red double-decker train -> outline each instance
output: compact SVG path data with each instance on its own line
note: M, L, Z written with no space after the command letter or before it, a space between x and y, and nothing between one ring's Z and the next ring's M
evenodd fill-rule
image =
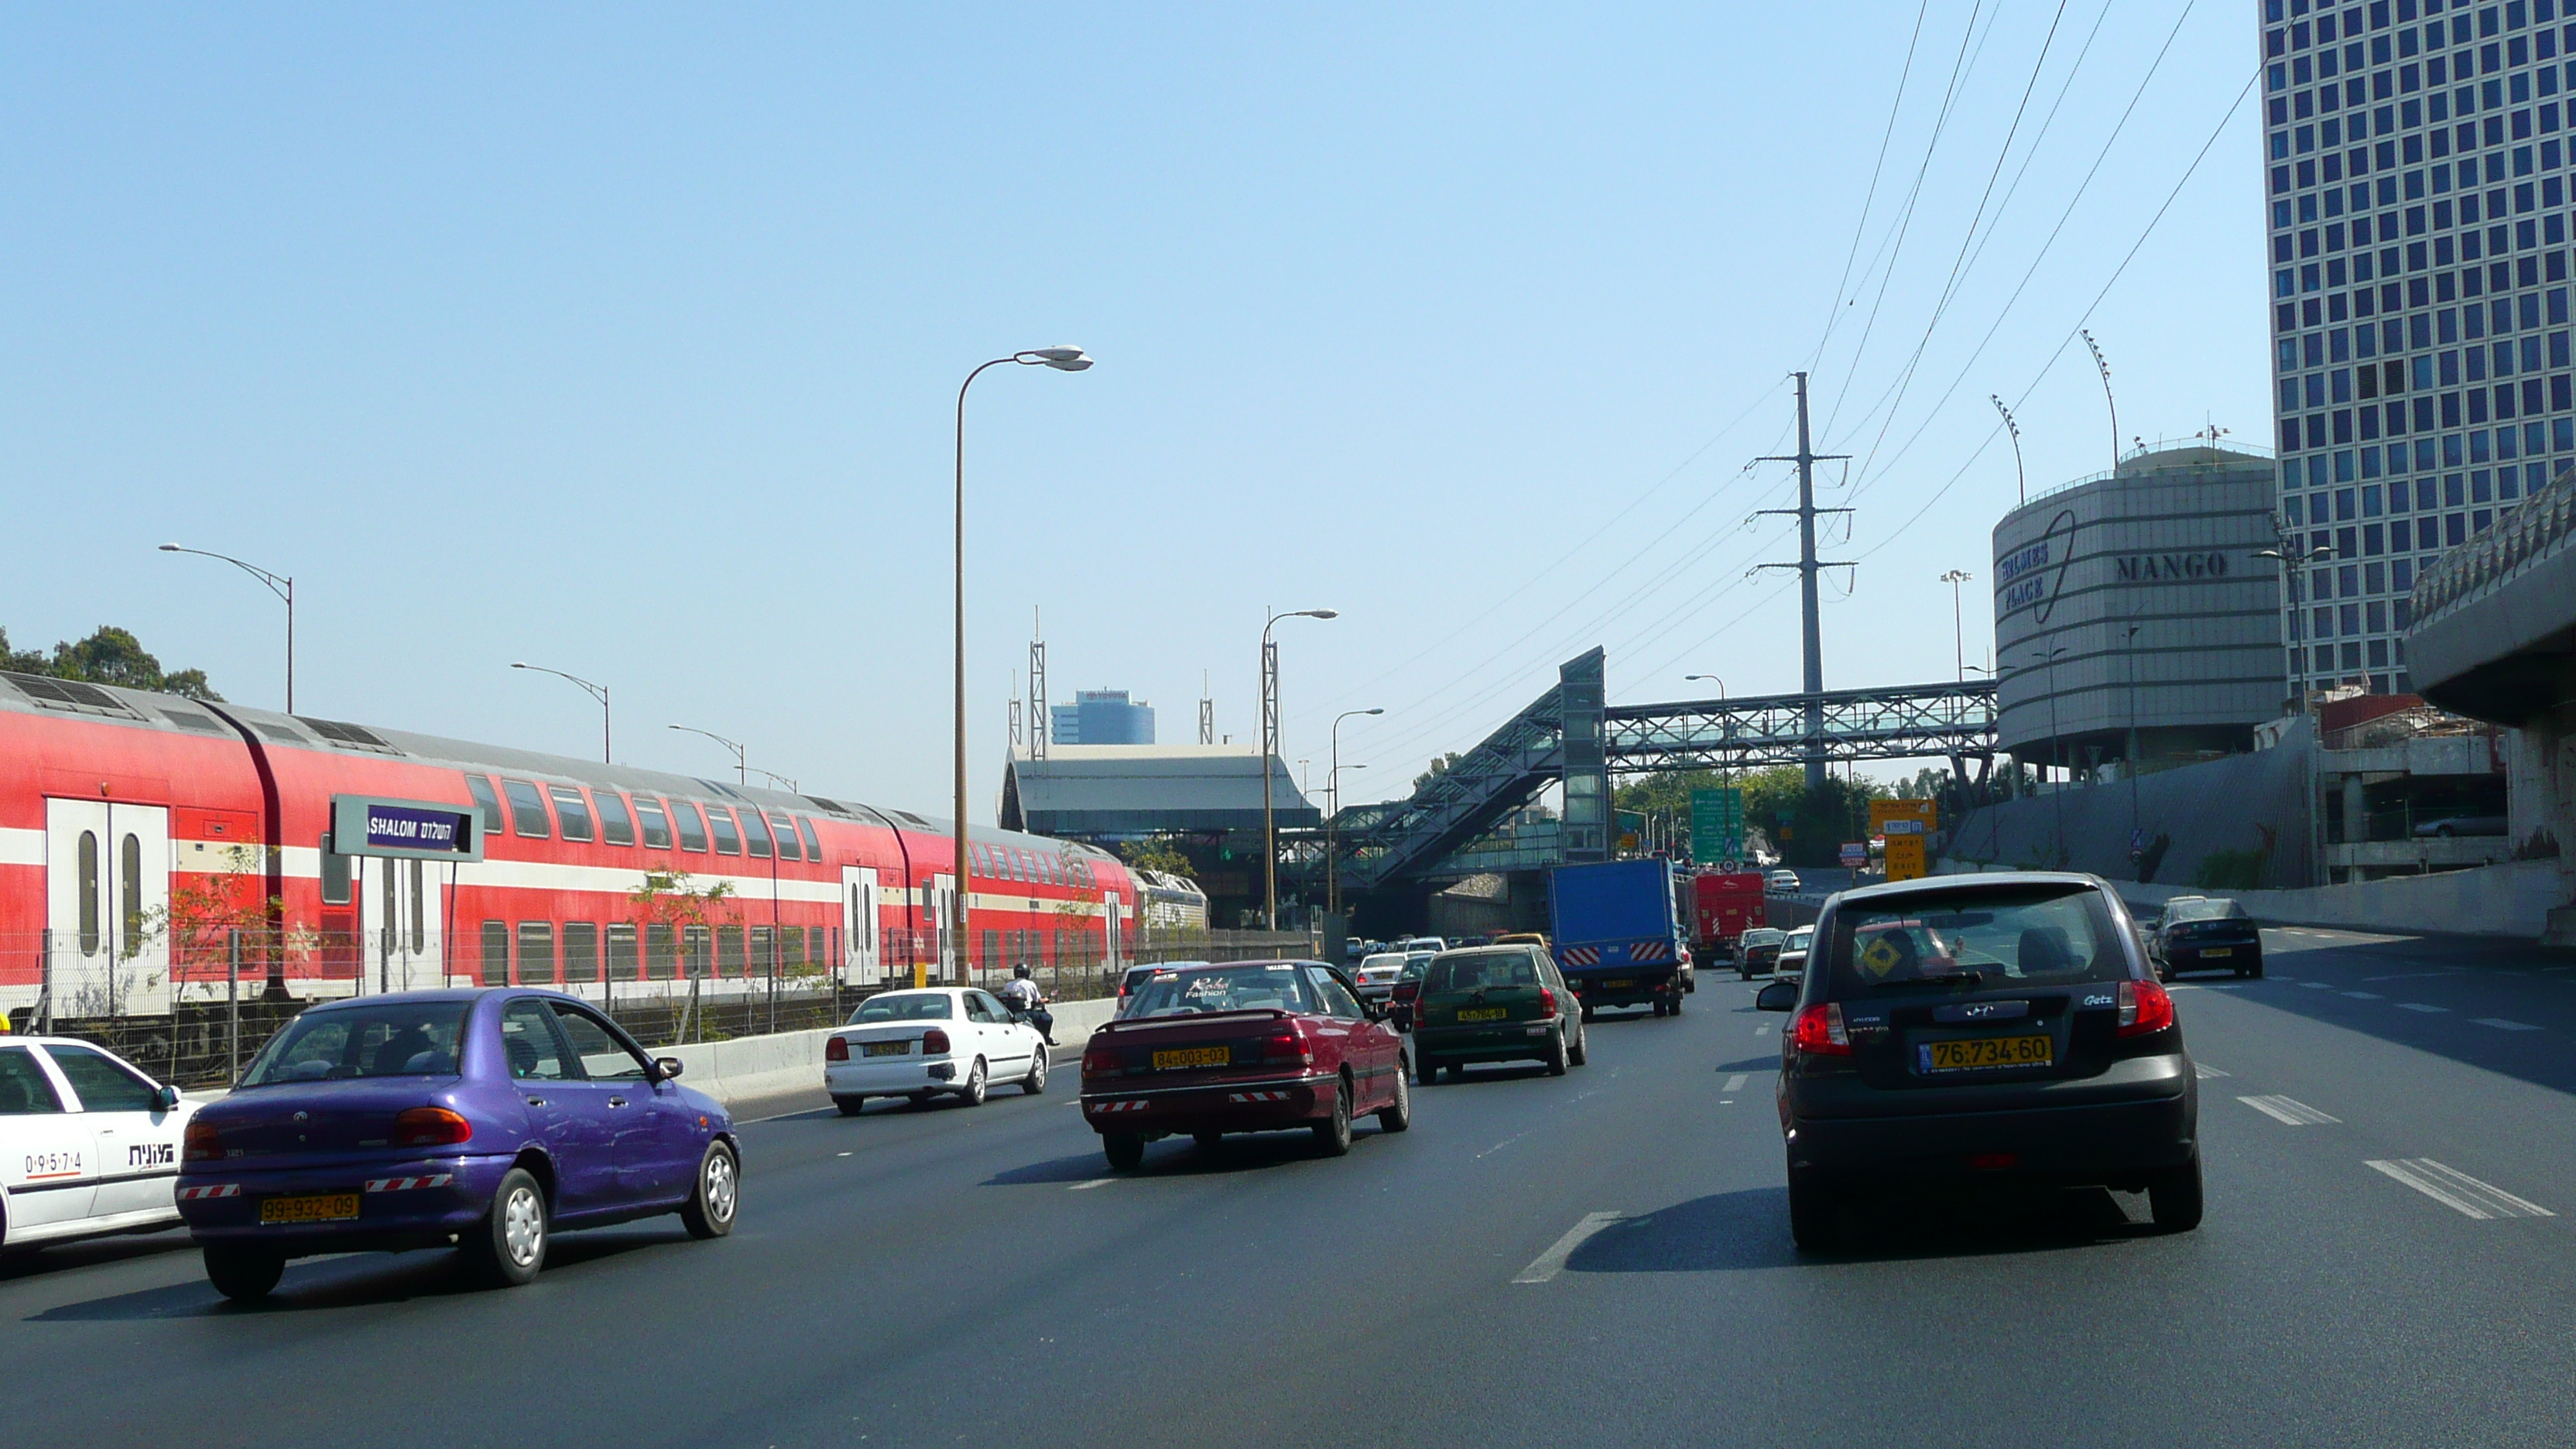
M0 1010L59 1018L148 1016L235 994L310 998L457 984L539 984L623 1002L642 994L978 981L1022 963L1057 969L1115 967L1133 940L1143 888L1116 858L1087 845L974 826L970 938L962 958L950 943L954 845L948 822L826 798L87 683L0 673ZM468 814L480 859L393 858L334 848L334 800L418 801Z

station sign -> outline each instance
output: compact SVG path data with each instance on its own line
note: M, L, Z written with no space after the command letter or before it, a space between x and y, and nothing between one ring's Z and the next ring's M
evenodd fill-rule
M474 806L344 795L334 795L331 804L333 854L478 863L484 858L480 813Z

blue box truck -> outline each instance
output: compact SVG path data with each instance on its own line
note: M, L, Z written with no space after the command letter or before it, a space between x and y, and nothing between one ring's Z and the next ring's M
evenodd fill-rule
M1679 973L1683 947L1672 872L1664 860L1642 859L1556 867L1550 873L1551 947L1559 967L1580 1000L1587 1019L1597 1008L1650 1004L1657 1016L1679 1013L1684 993Z

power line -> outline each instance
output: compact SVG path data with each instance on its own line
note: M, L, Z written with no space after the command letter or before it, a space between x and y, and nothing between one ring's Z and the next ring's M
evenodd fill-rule
M1876 158L1842 271L1831 297L1826 324L1807 366L1813 372L1847 305L1844 294L1850 282L1853 265L1866 232L1867 224L1910 76L1911 67L1918 48L1930 0L1921 0Z

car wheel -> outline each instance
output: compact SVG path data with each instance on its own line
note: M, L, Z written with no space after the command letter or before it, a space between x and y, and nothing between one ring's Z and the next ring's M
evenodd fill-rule
M1659 997L1652 1001L1651 1005L1652 1015L1658 1018L1668 1015L1668 1008L1666 1002Z
M1223 1133L1214 1131L1201 1131L1193 1134L1193 1141L1200 1151L1214 1151L1221 1145Z
M1312 1124L1312 1130L1321 1151L1327 1156L1341 1156L1349 1151L1352 1141L1352 1105L1350 1086L1345 1082L1337 1086L1332 1115L1327 1121Z
M974 1061L965 1085L959 1094L967 1107L975 1107L983 1104L988 1094L985 1060L979 1057Z
M1671 996L1668 1009L1668 1014L1677 1016L1682 1013L1684 1004L1682 998L1685 993L1676 993Z
M2264 974L2264 966L2259 954L2247 968L2247 975L2252 978L2262 978Z
M547 1247L548 1217L545 1197L535 1178L527 1170L515 1167L504 1175L494 1194L492 1207L478 1226L467 1229L460 1237L460 1247L474 1276L487 1287L516 1287L532 1281L541 1269Z
M682 1222L692 1238L709 1239L729 1235L735 1221L739 1192L739 1160L733 1148L719 1139L709 1145L698 1171L695 1191L681 1209Z
M1023 1095L1040 1095L1045 1091L1049 1064L1047 1051L1041 1046L1035 1050L1030 1070L1019 1085Z
M908 1094L908 1102L915 1108L926 1106L931 1102L936 1094L927 1090L919 1090Z
M242 1302L254 1301L268 1295L281 1280L286 1260L278 1254L243 1248L207 1247L202 1254L209 1283L227 1299Z
M1400 1071L1394 1075L1395 1095L1391 1104L1376 1114L1381 1131L1391 1133L1407 1131L1410 1125L1410 1087L1404 1074Z
M1839 1207L1838 1196L1822 1186L1793 1173L1789 1182L1790 1225L1794 1243L1800 1251L1821 1252L1831 1248L1836 1238Z
M1569 1049L1562 1030L1551 1035L1547 1054L1543 1059L1550 1076L1564 1076L1569 1068Z
M1584 1065L1588 1057L1588 1033L1578 1028L1568 1049L1568 1059L1571 1064L1577 1066Z
M834 1096L833 1101L840 1114L846 1116L859 1116L866 1098L862 1095L850 1095L848 1096Z
M1113 1170L1131 1170L1141 1165L1144 1153L1144 1141L1135 1133L1115 1132L1102 1134L1102 1145L1107 1162Z
M1587 1002L1581 1008L1580 1015L1582 1020L1588 1022L1596 1018L1596 1008Z
M1466 1068L1466 1063L1454 1061L1447 1064L1450 1082L1454 1085L1463 1082Z
M2196 1150L2188 1162L2181 1166L2161 1171L2149 1179L2148 1194L2152 1219L2158 1228L2168 1232L2185 1232L2196 1228L2202 1220L2204 1207L2203 1182L2199 1157Z
M1428 1086L1435 1085L1442 1065L1438 1059L1422 1056L1417 1056L1414 1063L1414 1078L1417 1085Z
M1740 979L1749 982L1755 974L1749 966L1739 968Z

